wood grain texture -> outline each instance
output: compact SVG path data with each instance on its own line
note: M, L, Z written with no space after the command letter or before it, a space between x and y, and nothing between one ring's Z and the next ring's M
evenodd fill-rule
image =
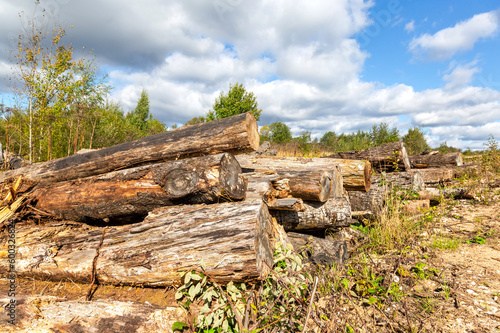
M332 172L340 167L340 172L343 182L343 187L348 190L357 191L369 191L371 180L371 163L365 160L353 160L328 158L274 157L263 157L248 155L238 155L236 157L242 168L244 173L249 172L268 172L274 170L288 171L297 170L299 171L305 169ZM332 176L332 179L339 179L337 177ZM334 192L339 193L338 187Z
M397 169L400 171L409 171L411 168L411 164L403 141L398 141L384 144L379 146L368 148L358 151L353 151L337 153L330 156L332 158L339 158L359 160L367 159L371 164L373 169L379 171L394 171Z
M276 218L277 222L282 225L286 231L315 231L343 227L348 226L352 223L351 214L351 206L346 198L329 198L325 203L315 202L304 202L305 210L298 212L278 210L271 210L272 216Z
M259 143L259 137L257 125L254 116L248 113L238 115L210 122L185 127L110 147L36 164L18 169L0 173L0 183L10 182L19 175L23 175L25 180L37 183L47 183L64 181L102 174L121 169L170 160L225 152L236 153L242 153L257 150Z
M107 228L96 266L97 279L101 283L120 285L166 286L179 285L183 274L191 269L200 269L203 261L207 273L218 282L241 281L251 281L265 277L272 266L274 249L277 243L287 244L286 232L272 218L265 204L260 201L205 205L190 205L159 208L150 213L144 221L136 224ZM18 256L16 260L16 268L19 276L56 280L70 279L87 283L91 281L92 263L103 233L102 228L93 227L83 224L74 227L63 224L55 225L19 227L16 234ZM7 272L9 263L2 258L7 256L7 233L0 236L0 272Z
M458 167L463 165L462 153L458 152L455 152L442 155L437 154L433 155L414 155L410 156L410 161L413 168L423 169L428 168L451 167Z
M117 171L106 174L77 180L48 184L35 190L33 196L36 202L35 208L55 215L61 218L77 221L88 222L97 222L101 220L123 223L138 222L156 207L187 204L212 203L241 200L245 197L246 183L241 174L241 169L234 156L228 153L219 154L167 162Z

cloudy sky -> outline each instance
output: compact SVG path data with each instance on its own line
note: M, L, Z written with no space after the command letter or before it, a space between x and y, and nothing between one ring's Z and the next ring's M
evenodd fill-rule
M443 141L455 147L481 149L491 133L498 141L500 137L500 3L496 0L471 1L467 0L307 0L203 0L146 0L142 1L94 0L41 0L40 6L54 11L57 21L67 28L73 47L91 49L103 73L108 73L114 99L127 111L134 108L143 88L148 91L153 115L170 126L175 123L181 124L193 117L206 114L221 91L227 92L229 84L239 82L255 94L263 114L259 126L278 121L286 122L296 135L309 129L316 138L330 130L338 133L368 130L375 124L385 122L400 129L404 135L409 127L422 126L427 134L429 143L436 148ZM0 76L10 74L9 50L20 29L19 12L32 16L34 0L0 0ZM4 80L0 84L0 98L9 105L10 90Z

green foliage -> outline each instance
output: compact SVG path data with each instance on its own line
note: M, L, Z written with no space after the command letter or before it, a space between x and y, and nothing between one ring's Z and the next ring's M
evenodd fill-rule
M335 132L329 131L328 131L321 137L320 142L323 146L324 145L334 148L336 151L336 149L338 146L338 138Z
M206 120L204 116L197 116L199 117L194 117L189 120L184 124L186 125L194 125L206 122Z
M396 142L400 140L399 131L396 127L389 129L388 123L383 122L373 126L371 131L369 135L371 141L371 145L375 146L379 146L385 143Z
M190 271L184 277L184 284L177 290L175 297L180 304L188 309L194 302L202 307L195 318L191 328L197 332L257 332L265 328L279 328L288 332L300 331L303 322L312 279L302 261L302 257L288 249L283 249L279 244L275 251L273 269L265 280L250 287L243 283L236 283L230 282L226 285L220 285L212 280L204 271L203 263L201 271Z
M237 83L234 85L230 84L228 94L221 93L212 107L213 110L209 111L206 116L206 121L211 121L217 119L221 119L243 113L250 112L255 116L256 120L260 120L262 110L258 108L258 104L256 98L252 92L247 92L242 84Z
M405 145L408 150L408 155L417 155L422 153L430 148L425 138L425 134L421 127L415 127L408 130L408 132L403 138Z
M437 149L436 147L437 152L438 150L440 154L445 154L455 152L460 152L460 149L450 146L448 146L446 141L443 141Z
M270 123L268 130L269 131L267 135L268 135L270 141L274 143L284 143L288 142L292 140L292 136L290 128L285 124L281 122L275 122L271 124Z
M136 107L134 110L127 114L127 118L133 126L134 126L140 131L144 130L147 126L147 121L150 116L150 106L148 93L143 89L142 91Z

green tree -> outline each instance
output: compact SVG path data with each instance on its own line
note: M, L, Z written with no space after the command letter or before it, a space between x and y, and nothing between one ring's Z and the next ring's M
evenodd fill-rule
M425 138L425 133L421 127L415 127L408 130L407 134L403 136L403 140L407 149L409 154L414 155L420 154L430 148Z
M275 122L269 125L269 138L271 142L276 143L283 143L288 142L292 140L292 136L290 128L285 124L281 122Z
M194 117L189 120L184 124L186 125L195 125L197 124L204 123L206 120L204 116L197 116L199 117Z
M72 46L64 44L63 39L66 34L65 29L54 24L52 29L48 29L51 18L46 15L44 9L41 16L36 15L38 8L37 2L31 22L20 13L22 31L17 42L17 50L11 50L11 60L13 64L13 90L19 98L20 104L16 109L27 110L28 156L30 160L41 160L64 156L66 149L62 148L67 144L67 153L82 147L86 136L88 141L88 133L83 132L89 128L88 121L94 118L92 114L99 103L103 101L110 89L104 79L97 76L97 70L92 61L88 61L84 58L74 59ZM20 141L20 152L24 141ZM19 128L24 131L23 126Z
M335 132L331 131L328 131L321 137L320 142L323 145L325 145L333 148L336 149L338 145L338 138Z
M147 121L150 117L150 107L149 96L145 89L143 89L140 97L138 101L137 105L134 110L127 114L127 117L133 126L134 126L140 131L145 130L148 124Z
M370 134L370 138L374 146L378 146L386 143L395 142L400 140L399 130L395 127L390 130L387 123L383 122L373 126Z
M256 98L252 92L247 92L242 84L237 83L234 85L230 84L228 94L221 93L212 107L213 110L209 111L206 116L206 121L211 121L217 119L221 119L243 113L250 112L255 116L256 120L260 120L260 117L262 110L258 108L258 104Z

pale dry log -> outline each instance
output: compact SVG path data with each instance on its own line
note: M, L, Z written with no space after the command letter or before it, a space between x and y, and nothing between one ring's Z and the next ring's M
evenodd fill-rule
M16 313L16 327L5 320L9 317L0 318L0 331L5 332L27 333L36 332L68 332L91 333L99 332L114 333L145 333L152 332L173 333L172 326L176 321L187 322L188 318L186 311L179 307L170 307L162 308L142 303L99 300L93 302L69 300L46 296L30 297L21 300L17 298ZM0 305L9 306L10 299L0 299Z
M403 189L409 189L415 191L420 191L426 188L420 171L414 170L407 172L400 172L380 174L373 176L370 191L366 192L349 192L352 209L354 211L366 211L371 212L372 216L379 216L388 195L394 186L397 186Z
M421 199L439 200L441 198L468 199L469 200L481 200L481 195L477 193L472 188L466 187L455 187L453 188L445 188L441 189L433 188L428 188L425 190L418 193Z
M143 222L134 224L103 229L82 224L78 228L62 224L58 226L53 225L18 227L16 231L17 252L16 269L19 276L42 279L61 280L67 279L89 283L92 279L93 261L99 247L99 254L96 264L96 277L100 283L120 285L164 286L179 285L184 272L205 267L205 272L218 282L241 281L250 281L265 278L273 264L273 254L278 242L287 246L286 232L272 218L266 205L260 201L205 205L190 205L159 208L150 213ZM0 272L8 272L7 251L7 236L4 232L0 237Z
M388 143L382 145L365 149L358 151L353 151L337 153L330 156L332 158L338 158L358 160L362 160L366 159L370 162L373 169L379 171L393 171L397 170L402 171L402 170L409 171L411 167L409 158L403 141L396 142Z
M282 199L278 199L270 200L265 203L268 205L269 210L281 210L297 212L304 211L306 209L302 200L303 199L291 198L284 198Z
M288 238L296 251L315 264L322 265L342 264L344 262L348 259L348 250L346 242L337 240L329 236L322 238L306 234L291 232L287 232Z
M292 197L310 201L318 201L323 202L332 196L332 189L338 192L339 186L342 186L342 178L338 173L338 169L334 168L328 171L321 171L305 168L300 170L269 170L261 172L248 172L243 175L248 181L247 199L255 199L264 198L269 202L275 199ZM340 185L333 181L341 181Z
M455 153L450 153L442 155L414 155L410 156L410 161L413 168L430 168L449 167L453 167L462 166L463 164L462 154L459 152L453 152Z
M290 196L304 200L324 202L330 197L332 186L331 187L332 178L329 172L323 171L310 171L306 170L294 171L288 171L276 170L277 173L280 179L272 182L275 188L279 187L284 191L289 192Z
M277 157L262 157L247 155L238 155L236 157L244 172L253 172L258 171L263 172L271 170L279 170L286 171L306 169L310 170L329 171L340 168L340 172L343 182L343 187L348 190L357 191L368 191L370 187L371 177L371 166L370 162L363 160L353 160L325 158ZM336 195L341 192L338 187L332 190ZM333 177L338 179L338 176Z
M352 221L351 216L351 206L346 198L329 198L325 203L315 202L304 202L305 210L299 212L276 210L271 210L271 214L276 219L278 223L282 225L286 231L313 231L343 227L350 225Z
M142 220L149 212L158 207L185 204L214 203L228 201L235 201L244 199L246 190L246 183L241 174L241 169L235 157L228 153L204 156L121 170L98 176L46 185L35 190L32 196L36 202L35 208L65 219L77 221L98 223L103 220L107 222L118 223L136 222Z
M441 184L452 181L454 177L455 173L455 168L450 168L445 167L441 168L436 168L418 169L418 171L422 176L423 180L426 185L430 185Z
M81 178L146 164L151 164L169 160L226 152L235 153L242 153L257 150L259 143L259 135L255 117L249 113L245 113L231 117L195 125L185 127L110 147L36 164L18 169L0 173L0 183L10 182L21 174L28 181L39 183L57 182Z

